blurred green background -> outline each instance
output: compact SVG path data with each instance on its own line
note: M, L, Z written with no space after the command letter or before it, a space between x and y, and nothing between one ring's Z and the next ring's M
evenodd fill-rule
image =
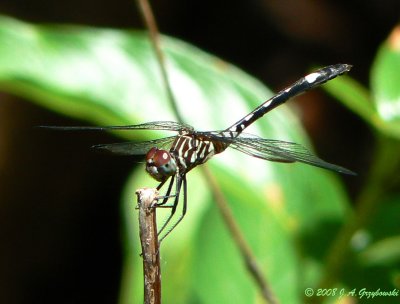
M302 303L311 300L303 297L305 288L316 288L322 282L340 289L391 290L400 286L400 200L399 196L400 34L395 27L400 9L398 1L371 1L367 3L327 1L320 3L302 1L221 2L159 1L152 3L162 33L181 39L163 38L173 90L187 122L202 130L225 128L272 94L261 82L276 91L308 72L313 67L341 62L355 65L351 72L324 87L329 94L319 89L303 95L290 103L293 112L282 106L262 119L250 131L269 138L294 141L310 147L310 141L320 157L358 172L358 177L341 176L304 165L269 164L229 150L209 163L275 292L282 303ZM131 124L155 120L174 120L147 36L137 29L143 29L139 13L133 2L98 3L93 1L56 3L48 1L20 2L4 0L0 5L0 13L42 26L0 17L0 231L2 248L0 252L0 303L140 303L142 291L140 250L137 245L137 230L134 190L139 187L156 185L143 171L142 159L122 158L92 153L89 148L92 144L119 141L118 135L131 139L146 139L148 134L59 133L34 129L38 125ZM257 303L261 301L215 208L211 195L197 171L189 174L189 215L162 247L163 293L165 303ZM390 303L397 298L378 297L373 303ZM334 301L339 297L315 298L310 299ZM356 297L348 300L363 303L367 300ZM56 24L74 24L83 26L61 26ZM109 28L131 29L135 31L113 30ZM166 135L151 133L152 138Z

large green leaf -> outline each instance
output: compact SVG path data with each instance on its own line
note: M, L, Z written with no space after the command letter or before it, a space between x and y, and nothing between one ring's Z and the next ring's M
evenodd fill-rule
M174 116L168 105L153 52L145 34L141 32L112 30L73 26L36 26L5 17L0 17L0 89L25 97L54 111L95 124L132 124L155 120L173 120ZM232 207L234 213L278 297L285 303L300 303L302 280L300 274L307 273L307 269L300 270L303 259L312 260L314 265L321 265L321 256L313 254L313 247L300 240L311 235L321 237L327 222L338 224L346 213L346 198L332 173L300 164L296 165L275 164L252 158L237 152L228 151L210 162L212 170ZM260 297L239 258L238 254L217 213L211 195L198 171L194 170L189 175L189 211L184 220L162 245L163 293L165 303L228 303L235 299L247 303L256 302ZM187 121L199 129L218 129L227 127L272 94L261 83L233 66L194 47L172 38L162 37L162 48L166 55L168 71L178 105ZM141 261L137 239L134 189L145 186L152 187L157 184L141 171L135 173L126 186L123 215L126 220L126 265L122 286L121 303L140 303L142 295ZM284 105L253 126L251 132L266 137L308 144L300 125ZM147 138L146 131L129 135L137 139ZM315 279L321 274L317 268ZM326 248L328 244L318 245Z
M376 107L381 119L385 124L383 130L387 133L395 136L399 139L400 135L400 66L400 30L397 26L387 40L381 46L375 59L371 72L371 87Z

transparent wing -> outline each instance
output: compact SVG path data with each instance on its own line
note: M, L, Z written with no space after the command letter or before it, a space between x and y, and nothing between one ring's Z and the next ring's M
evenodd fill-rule
M295 143L277 140L265 139L253 135L245 134L243 136L233 137L236 135L229 136L224 132L213 132L210 139L219 141L224 143L235 149L251 156L271 161L280 162L285 162L289 163L294 162L300 162L314 166L319 167L346 174L353 175L357 175L353 172L340 166L326 162L310 152L310 151L301 145Z
M145 155L152 147L156 147L165 149L169 150L170 147L174 140L175 140L176 136L171 136L171 137L139 142L127 142L107 144L101 144L92 146L92 148L100 152L106 152L114 154L123 155Z
M39 126L39 128L43 128L56 130L67 131L97 131L120 130L162 130L182 132L186 131L189 132L193 131L193 127L187 124L170 121L155 121L153 122L149 122L141 124L134 125L118 126L61 126Z

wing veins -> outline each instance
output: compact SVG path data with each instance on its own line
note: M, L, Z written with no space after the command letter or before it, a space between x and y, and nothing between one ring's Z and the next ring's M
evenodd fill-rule
M333 164L327 162L318 157L303 146L296 143L278 140L260 138L260 137L254 135L246 134L246 136L228 136L223 132L213 132L211 136L213 140L216 140L227 144L234 149L251 156L270 161L279 162L299 162L322 168L351 175L355 175L355 173L343 167Z
M187 124L170 121L152 121L154 122L149 122L141 124L134 125L116 126L39 126L39 128L43 128L56 130L67 131L98 131L121 130L161 130L182 132L183 131L193 131L193 127Z
M169 147L172 143L175 140L176 136L172 136L153 140L137 142L126 142L106 144L100 144L92 146L92 149L103 152L108 152L113 154L124 155L144 155L153 147L169 149Z

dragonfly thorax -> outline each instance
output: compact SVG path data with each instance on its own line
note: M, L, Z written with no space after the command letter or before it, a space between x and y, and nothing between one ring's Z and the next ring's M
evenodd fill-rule
M160 149L156 147L152 147L146 155L146 170L152 177L158 181L164 181L171 176L175 175L177 170L177 166L174 157L171 156L170 152Z

